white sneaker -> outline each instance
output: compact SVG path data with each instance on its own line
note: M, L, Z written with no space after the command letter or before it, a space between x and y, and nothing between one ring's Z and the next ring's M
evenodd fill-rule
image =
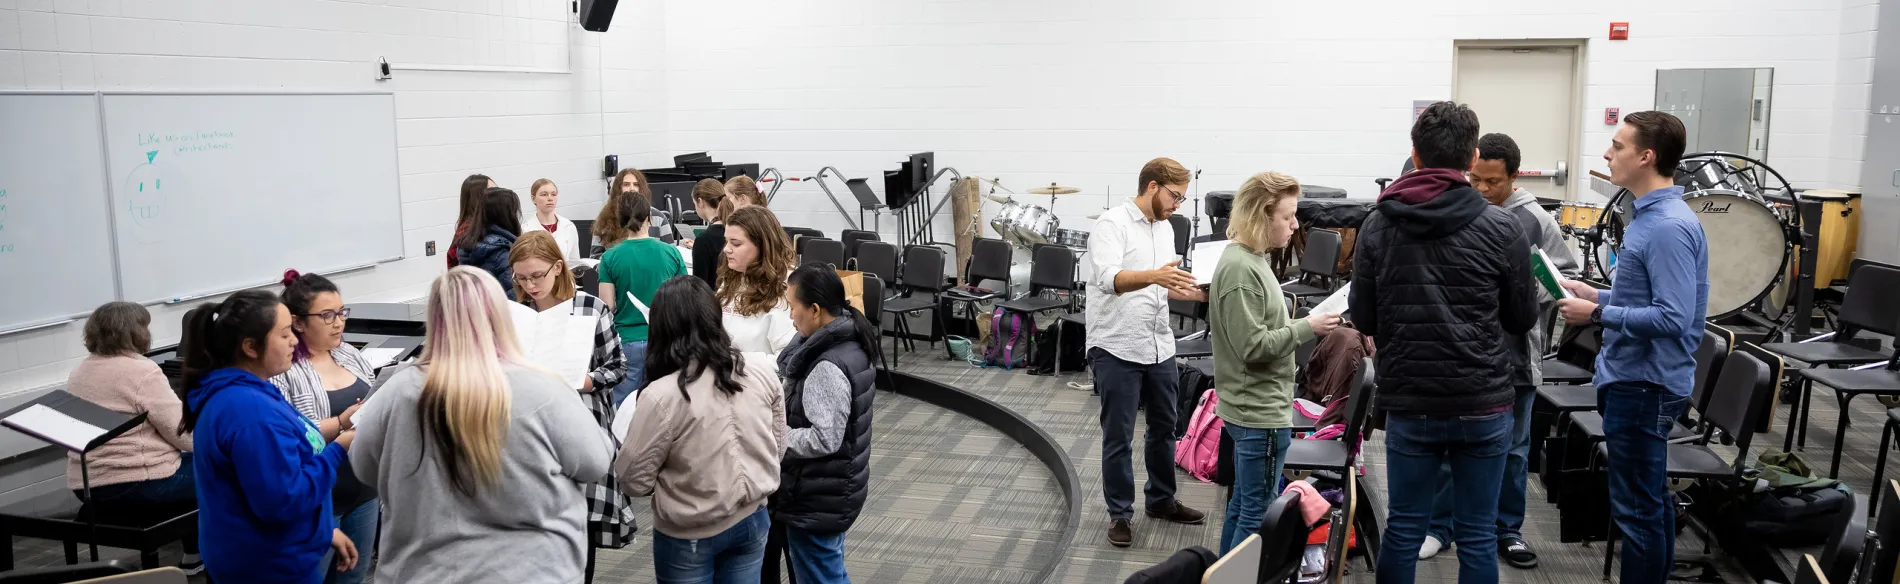
M1419 560L1428 559L1436 555L1448 547L1444 542L1440 540L1435 536L1428 535L1423 542L1418 553Z

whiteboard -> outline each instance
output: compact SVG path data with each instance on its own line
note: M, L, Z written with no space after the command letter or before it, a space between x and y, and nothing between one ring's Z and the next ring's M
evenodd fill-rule
M179 301L277 282L283 271L332 272L401 258L402 240L393 94L385 93L339 94L177 94L104 92L102 99L105 149L122 299L146 303Z
M0 93L0 170L0 333L67 321L116 298L103 154L100 147L98 95L90 93Z

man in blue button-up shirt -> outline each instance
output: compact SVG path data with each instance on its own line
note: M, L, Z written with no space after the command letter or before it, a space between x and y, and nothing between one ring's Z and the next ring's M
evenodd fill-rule
M1694 354L1703 334L1709 288L1707 243L1698 217L1683 200L1683 189L1673 184L1673 173L1684 150L1685 130L1680 120L1666 113L1647 111L1628 115L1604 157L1610 167L1612 183L1639 195L1634 205L1634 218L1626 230L1612 289L1601 292L1581 282L1567 281L1563 284L1576 298L1559 300L1561 314L1570 325L1599 324L1603 329L1603 344L1597 360L1595 376L1610 455L1607 465L1612 516L1624 537L1620 580L1625 584L1660 584L1666 581L1673 565L1674 503L1666 476L1667 438L1674 420L1681 415L1691 391L1696 364Z

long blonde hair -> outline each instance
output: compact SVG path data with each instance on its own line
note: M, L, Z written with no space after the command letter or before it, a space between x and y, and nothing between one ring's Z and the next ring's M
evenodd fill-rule
M724 221L729 238L734 229L740 229L759 251L759 258L743 272L733 270L722 258L718 267L718 290L716 296L722 304L745 316L757 315L773 309L784 297L787 276L794 267L794 249L783 227L772 211L762 206L752 206L736 210Z
M738 175L726 180L724 186L733 194L746 198L750 206L769 207L768 202L754 179L746 175Z
M420 359L426 375L418 406L425 448L431 445L441 450L440 458L456 490L469 497L500 483L502 447L509 425L512 398L503 364L526 364L500 284L488 272L468 265L452 268L433 282L428 299L425 343Z
M1302 190L1299 181L1290 175L1271 171L1256 174L1248 178L1243 184L1235 197L1226 234L1229 239L1245 243L1251 247L1264 247L1270 245L1267 230L1272 220L1272 213L1280 201L1292 197L1298 197Z

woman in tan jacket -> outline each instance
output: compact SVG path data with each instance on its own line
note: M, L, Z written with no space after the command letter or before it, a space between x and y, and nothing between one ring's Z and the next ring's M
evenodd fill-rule
M137 303L114 301L98 307L87 320L83 341L90 355L71 372L65 390L94 404L125 414L147 414L146 422L90 452L83 473L77 454L69 454L67 485L83 500L83 485L89 481L92 497L104 514L113 515L115 509L178 515L198 508L190 456L192 437L179 431L184 406L158 365L143 354L150 350L149 312ZM185 555L183 567L193 573L203 568L197 558L198 540L194 530L181 541Z
M663 584L679 582L759 582L770 521L764 503L779 486L779 460L786 433L785 410L779 381L769 362L741 357L720 323L721 312L710 288L699 278L679 275L663 284L654 296L647 367L652 383L638 394L634 422L614 467L622 491L632 496L653 496L655 578Z

